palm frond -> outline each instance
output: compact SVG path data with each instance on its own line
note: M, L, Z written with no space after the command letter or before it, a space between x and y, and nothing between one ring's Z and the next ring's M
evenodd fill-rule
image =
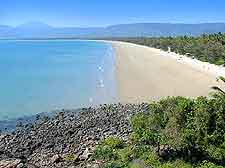
M225 94L225 91L224 91L218 87L217 86L213 86L212 89L216 91L218 91L224 94Z
M225 78L221 76L218 78L225 83Z

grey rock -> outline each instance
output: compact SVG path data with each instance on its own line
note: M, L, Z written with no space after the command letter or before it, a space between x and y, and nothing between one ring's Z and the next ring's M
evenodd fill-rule
M20 158L25 166L35 168L67 168L71 166L80 167L85 167L90 160L90 158L97 144L103 139L109 136L114 136L120 137L125 140L127 140L132 130L130 119L133 115L142 112L148 112L149 109L147 104L134 105L130 104L125 105L119 104L113 105L104 105L94 108L87 108L75 110L64 110L50 119L47 117L41 118L34 123L23 126L11 133L6 134L0 133L0 160L10 160L10 158ZM70 154L75 154L77 157L76 162L70 161L65 161L62 156L67 153Z
M172 150L171 146L167 145L160 145L159 150L159 156L163 158L169 158L169 157L173 152L173 148Z
M22 163L18 164L16 168L24 168L26 166Z
M61 156L57 154L55 155L51 158L51 162L54 163L58 163L62 161L63 160Z
M83 153L83 154L79 156L79 159L82 161L88 160L92 154L87 147L86 149Z
M6 160L1 160L0 163L0 168L18 168L16 167L20 164L21 160L17 159L8 159Z

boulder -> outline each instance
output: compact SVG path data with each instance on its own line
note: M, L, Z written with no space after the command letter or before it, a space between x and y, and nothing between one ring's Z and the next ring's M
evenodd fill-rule
M92 154L92 152L91 154L88 148L86 148L86 149L83 153L83 154L79 156L79 159L82 161L88 160Z
M51 162L53 163L57 163L62 162L63 159L62 158L60 155L57 154L55 155L51 158Z
M159 156L165 159L169 158L172 154L173 150L171 147L172 146L166 145L161 145L159 149Z
M20 164L21 160L17 159L8 159L6 160L1 160L0 163L0 168L18 168L16 167Z

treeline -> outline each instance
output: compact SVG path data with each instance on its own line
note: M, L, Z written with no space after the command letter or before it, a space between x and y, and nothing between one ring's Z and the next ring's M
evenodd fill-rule
M225 63L225 34L219 33L217 34L203 34L202 36L196 37L185 36L175 37L170 37L148 38L132 38L120 39L118 40L134 43L148 46L164 50L164 51L168 51L168 47L170 47L172 52L173 52L184 55L186 54L189 56L193 57L193 56L197 59L202 61L212 63L218 65L224 65Z
M199 168L221 168L225 166L225 101L224 94L218 94L211 98L200 97L194 100L180 97L172 98L168 98L156 103L152 103L149 105L150 109L148 113L141 113L133 117L132 120L133 131L128 142L115 137L111 137L106 139L100 143L95 152L95 159L102 161L105 168L142 168L146 167L159 168L190 168L194 167Z

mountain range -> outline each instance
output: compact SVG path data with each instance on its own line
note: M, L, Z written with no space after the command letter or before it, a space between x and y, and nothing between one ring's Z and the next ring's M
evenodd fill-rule
M29 22L16 27L13 27L4 25L0 25L0 39L15 39L38 38L95 38L118 37L143 37L143 36L147 37L170 36L191 35L195 36L200 35L204 33L208 34L209 33L216 33L220 32L225 33L225 23L210 23L192 24L170 23L146 23L124 24L116 25L105 27L91 27L87 28L69 27L54 27L44 23L40 22Z

